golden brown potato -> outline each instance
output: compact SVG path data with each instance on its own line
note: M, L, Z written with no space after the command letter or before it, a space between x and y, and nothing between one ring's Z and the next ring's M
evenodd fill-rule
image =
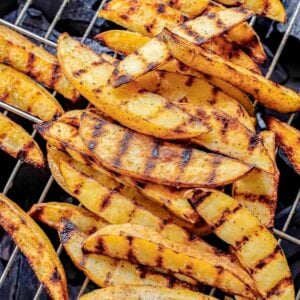
M258 218L262 225L266 227L274 227L274 220L277 202L277 198L279 178L279 171L276 166L276 151L275 134L269 131L265 131L260 134L263 143L275 165L275 172L272 174L256 169L252 170L249 174L233 183L232 192L233 197L251 212L254 216Z
M295 293L292 279L288 264L282 251L275 238L270 231L260 224L259 220L254 216L236 200L219 191L204 189L199 189L198 195L197 192L191 201L198 212L205 220L215 228L214 233L224 241L232 246L235 254L242 265L248 272L254 280L257 288L261 296L266 299L295 299Z
M10 236L26 257L31 267L35 273L38 279L44 287L49 296L54 300L59 300L68 299L67 281L64 270L50 241L46 235L30 216L4 195L0 193L0 224Z
M179 25L175 23L171 31L178 36L198 45L202 45L209 40L221 34L225 31L244 21L252 15L250 11L233 8L214 13L215 14L200 16L192 20L187 21ZM121 62L118 63L113 73L112 74L111 81L114 87L118 87L135 79L149 71L165 63L171 59L171 54L168 48L158 35L133 53L124 58ZM205 44L204 48L222 55L226 52L226 47L223 46L227 44L230 46L229 53L232 49L231 44L220 38L213 42Z
M207 153L191 148L156 140L148 136L142 135L127 129L111 123L99 117L84 112L81 117L80 132L80 136L85 144L94 154L103 165L109 169L134 178L178 187L217 186L223 185L234 181L251 171L251 167L241 162L218 155Z
M254 114L253 104L247 95L234 86L216 77L205 75L196 70L189 67L174 59L173 59L165 64L158 67L159 70L195 77L201 79L201 80L211 84L210 90L216 90L215 87L221 88L220 92L224 91L228 95L240 102L251 116ZM138 33L122 30L111 30L99 34L96 38L108 47L117 52L128 55L132 53L149 41L149 38ZM232 104L232 100L225 95L223 100L229 102L228 105ZM138 80L144 82L142 75ZM150 90L153 91L155 85L154 83ZM240 110L236 104L234 109ZM199 98L202 94L197 93ZM214 95L212 95L213 99L216 100ZM241 118L241 116L236 115L236 117ZM222 106L225 110L226 105ZM148 73L144 75L147 78ZM203 86L201 86L201 90L203 90ZM228 57L229 53L226 54Z
M208 234L211 230L193 209L189 203L186 194L186 190L173 190L167 187L162 186L149 183L142 183L131 181L124 176L118 176L105 170L100 168L94 169L90 166L78 162L65 153L56 149L56 148L47 144L48 155L47 155L49 167L54 178L63 189L74 197L76 198L75 190L69 189L60 170L60 166L61 162L65 162L71 165L79 172L94 179L100 184L111 189L117 189L119 193L127 198L134 200L138 204L162 219L167 220L187 229L193 233L201 236ZM164 208L168 208L169 212ZM181 219L177 218L177 214ZM145 196L144 198L141 193ZM170 212L174 214L173 216Z
M265 172L273 174L275 172L274 163L263 144L262 139L257 135L249 130L239 122L222 111L216 110L209 107L202 106L195 106L187 104L179 104L180 107L186 110L190 113L204 120L211 129L209 132L201 135L192 139L193 142L210 150L242 161L257 168L265 171Z
M41 203L33 205L28 213L31 217L37 221L41 222L54 229L59 230L59 226L62 220L66 219L77 226L76 227L84 234L89 235L109 224L95 214L81 207L66 203L60 202L49 202L47 203Z
M0 25L0 62L11 66L17 70L26 74L48 87L57 91L67 98L74 102L78 100L80 95L79 94L63 74L58 64L56 57L49 53L43 48L36 45L26 38L13 30L7 27Z
M159 211L151 206L144 205L145 201L136 201L137 199L129 197L128 193L124 195L119 190L118 186L115 188L109 188L102 183L93 178L86 175L73 167L71 163L61 161L60 167L62 175L64 178L67 186L83 206L109 223L114 224L131 223L141 225L152 228L160 232L166 238L188 244L200 251L215 253L215 249L197 237L190 242L191 234L184 228L172 222L172 218L168 219Z
M253 28L248 22L244 22L228 31L225 35L232 41L240 46L257 63L262 64L267 58L262 44L259 37ZM211 1L205 11L204 14L214 13L218 11L224 10L225 8L224 6L218 3Z
M295 128L272 117L268 117L267 122L269 130L270 130L276 134L276 139L280 147L284 152L292 164L296 172L300 175L300 131Z
M0 64L0 101L4 102L18 108L35 116L44 121L48 121L53 119L59 116L64 112L61 106L55 98L44 88L33 81L25 75L7 66ZM1 31L1 25L0 28Z
M140 192L149 199L156 202L161 206L165 207L176 216L188 222L185 226L202 235L207 233L207 228L197 213L195 213L188 201L185 190L180 190L174 189L164 186L151 183L138 182L128 177L124 176L108 171L94 163L95 159L90 151L83 145L78 133L78 129L70 125L59 122L53 122L37 126L37 129L48 142L51 146L48 145L48 163L53 176L60 186L67 192L72 195L72 193L65 184L58 166L60 160L68 161L71 159L64 152L57 150L57 148L65 151L76 161L72 162L84 173L90 176L97 178L106 185L110 186L114 186L114 180L121 183L126 186L133 188ZM95 169L93 173L90 167L83 165L85 164L91 165ZM196 225L191 227L192 223Z
M286 13L283 5L280 0L242 0L244 1L236 0L216 0L216 1L226 5L233 5L233 6L237 5L237 6L241 5L241 6L252 10L256 13L267 17L280 22L285 22L286 20Z
M178 10L185 15L190 18L193 18L199 16L202 12L206 10L208 6L210 1L208 0L175 0L177 1L171 0L163 0L163 3L172 7L173 8Z
M71 222L67 218L60 223L59 230L60 238L65 250L76 267L81 271L92 281L101 287L115 286L127 284L148 285L159 287L171 287L174 289L181 289L186 288L194 290L198 288L167 274L162 274L146 267L125 261L111 258L107 256L90 254L83 253L82 246L88 235L82 232ZM90 232L93 228L89 228Z
M80 300L100 300L98 299L113 300L117 299L120 300L129 300L127 299L136 300L144 300L148 299L165 300L212 300L216 298L205 295L187 290L174 290L170 288L166 288L150 286L122 285L123 286L118 286L101 289L96 290L85 295L80 298Z
M300 110L300 95L294 91L273 82L240 66L234 64L223 59L219 56L213 54L206 51L202 48L190 43L165 29L164 33L165 39L171 51L173 56L187 65L210 75L218 77L225 81L227 81L252 95L255 99L268 108L284 113L288 112L292 112Z
M215 260L213 255L201 252L183 244L165 239L163 236L151 229L141 226L129 224L124 224L120 225L113 225L107 226L88 237L82 248L88 253L107 255L114 258L135 261L147 266L162 268L171 273L178 272L182 274L193 278L198 281L208 285L217 287L231 294L239 295L247 297L251 299L255 299L255 286L246 284L240 277L239 274L233 273L228 269L221 267Z
M83 95L100 110L124 125L140 132L162 138L174 139L185 138L198 135L209 130L202 125L201 121L184 112L160 96L143 90L137 83L133 82L128 85L115 89L108 85L108 81L113 71L114 67L111 63L99 56L92 50L84 46L66 34L60 36L58 47L58 58L64 72L69 79L80 92Z
M0 149L7 153L13 157L21 160L36 167L40 168L44 167L45 163L43 154L38 145L34 140L22 127L15 123L7 117L4 114L0 113Z
M125 0L113 0L104 5L103 9L99 13L99 17L109 20L132 31L138 32L146 36L152 37L160 33L164 27L172 27L176 24L184 23L185 17L178 10L174 9L169 6L164 4L159 1Z

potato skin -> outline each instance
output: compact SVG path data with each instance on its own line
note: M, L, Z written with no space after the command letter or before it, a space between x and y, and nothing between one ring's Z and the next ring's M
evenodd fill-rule
M21 160L38 168L41 168L45 166L45 162L43 154L37 143L33 139L23 128L8 118L4 114L0 113L0 149L7 153L13 157Z
M259 102L266 107L283 113L294 112L300 110L300 95L294 91L279 85L269 80L242 67L236 65L221 58L221 57L208 52L201 48L185 40L165 29L164 32L165 41L168 45L171 51L173 56L185 64L209 75L215 76L236 86L252 95Z
M59 103L48 91L25 75L7 66L0 64L0 100L4 102L20 109L44 121L49 121L58 117L64 113L63 109Z
M134 300L145 300L151 298L159 300L212 300L217 299L216 298L187 290L176 290L168 288L162 288L151 286L149 286L123 285L125 286L119 286L96 290L85 295L80 298L80 300L99 300L97 299L114 300L116 299L121 300L125 300L129 299Z
M79 133L84 143L93 153L102 165L111 170L141 180L145 180L156 183L179 187L220 186L234 181L246 174L253 168L239 161L222 156L200 151L196 149L153 139L152 137L142 135L117 125L111 123L97 116L86 113L82 113Z
M5 26L0 25L0 62L9 65L15 69L30 76L31 77L49 88L57 91L65 97L73 102L77 101L80 96L79 94L63 74L56 58L56 57L46 51L15 31Z
M161 138L170 139L179 139L193 137L210 130L204 126L200 120L188 114L181 110L161 96L149 92L141 88L138 84L134 82L116 89L111 86L108 81L111 76L115 66L104 56L99 57L93 50L84 46L66 34L60 36L58 44L58 57L61 67L68 78L80 92L84 96L101 111L108 115L122 124L139 132Z
M252 275L260 295L265 299L287 299L291 300L295 299L295 293L291 273L287 261L283 252L272 233L266 227L262 226L258 219L253 215L235 199L217 190L201 189L198 195L195 195L191 202L193 206L202 217L212 226L214 226L214 233L225 242L232 246L235 254L243 267Z
M51 243L47 236L28 214L19 207L11 200L4 195L0 193L0 224L11 237L26 257L29 263L36 275L38 279L45 288L49 296L54 300L67 300L68 298L67 282L65 272Z

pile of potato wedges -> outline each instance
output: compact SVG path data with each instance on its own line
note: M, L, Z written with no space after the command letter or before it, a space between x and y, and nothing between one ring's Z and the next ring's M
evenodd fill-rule
M63 267L49 239L36 222L44 223L58 232L61 243L74 265L100 288L79 299L217 299L205 294L207 286L215 288L236 299L295 299L294 285L286 258L271 230L274 225L280 172L276 164L277 145L283 150L296 172L300 175L300 131L272 116L266 116L267 131L256 131L255 102L279 113L292 113L300 110L300 94L267 79L261 74L260 66L267 58L257 33L246 21L257 14L283 23L287 18L280 0L240 1L215 0L113 0L104 5L98 16L116 23L125 29L101 32L95 39L123 56L123 60L95 52L66 33L60 34L56 57L8 27L0 25L0 100L30 114L40 120L34 127L47 143L46 157L28 132L0 112L0 149L37 168L48 167L61 188L80 202L80 206L60 202L36 203L27 213L4 195L0 193L0 223L27 258L33 270L51 299L68 299L67 280ZM74 103L83 97L89 104L86 109L65 111L49 89L57 92ZM213 234L228 245L226 252L204 241L203 237Z

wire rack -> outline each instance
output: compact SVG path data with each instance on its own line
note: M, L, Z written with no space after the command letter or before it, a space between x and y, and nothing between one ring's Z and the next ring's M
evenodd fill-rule
M61 17L66 6L70 0L63 0L47 30L46 34L43 36L38 35L22 28L22 22L33 1L34 0L27 0L14 23L10 23L0 18L0 24L5 25L17 31L22 34L35 40L45 46L48 46L56 48L57 44L49 39L50 36ZM300 200L300 184L299 186L299 190L282 228L274 228L273 230L278 239L279 245L283 239L288 241L300 247L300 239L292 236L286 233L290 225ZM274 71L286 44L290 35L292 29L300 13L300 0L295 9L293 14L288 22L288 26L284 35L279 45L266 75L267 78L270 78ZM41 120L33 116L14 107L0 101L0 108L4 109L4 114L12 113L33 123L41 123ZM15 247L11 254L7 263L0 277L0 289L1 289L13 265L19 251L18 247ZM18 160L8 178L2 192L3 194L7 194L9 190L13 188L15 180L22 165L22 161ZM86 30L81 38L81 42L84 43L92 30L96 22L98 13L100 11L107 0L102 0L99 5ZM37 201L35 202L40 203L44 201L54 181L53 177L50 175ZM82 284L77 297L78 299L84 292L89 282L89 278L86 278ZM35 294L33 299L36 300L40 298L43 287L40 285ZM286 123L291 124L295 118L295 114L292 114ZM57 249L57 254L60 255L62 251L62 247L61 243ZM297 292L296 300L300 300L300 288ZM250 23L253 26L257 18L253 17ZM36 132L34 129L31 134L32 138L36 136ZM215 292L214 287L210 292L212 296ZM52 94L55 96L55 92Z

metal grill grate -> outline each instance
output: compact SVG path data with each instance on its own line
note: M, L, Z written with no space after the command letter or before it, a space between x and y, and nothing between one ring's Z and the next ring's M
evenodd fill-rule
M26 13L33 1L34 0L27 0L19 14L14 24L8 22L0 18L0 23L13 29L24 35L36 40L36 41L48 46L56 48L57 44L48 39L60 18L69 0L63 0L46 33L45 36L40 36L27 30L22 27L22 22ZM300 200L300 185L299 190L283 226L281 229L275 228L273 230L275 234L279 239L279 244L284 239L300 247L300 239L287 234L286 233L290 225ZM289 21L289 24L272 61L267 73L266 77L270 78L273 73L283 51L293 27L300 12L300 0L292 16ZM33 123L38 123L42 122L41 120L28 114L18 109L0 101L0 108L4 109L5 115L9 112L17 115ZM2 288L9 272L12 268L17 255L19 251L18 247L15 247L11 254L6 266L1 275L0 280L0 289ZM10 189L13 188L15 179L20 169L22 162L18 160L7 180L2 193L7 194ZM98 13L107 0L102 0L95 14L91 20L85 32L81 38L81 42L84 43L96 22ZM50 176L37 202L40 203L44 201L51 187L54 180L52 176ZM77 296L80 297L84 292L89 282L88 278L86 278L83 283ZM34 300L38 300L43 287L40 285L34 297ZM287 124L291 124L295 118L295 114L291 114ZM60 255L63 246L60 244L57 250L58 255ZM300 300L300 288L297 292L296 300ZM256 19L255 16L249 24L254 25ZM36 132L34 129L31 135L35 138ZM213 288L210 293L212 295L216 292Z

